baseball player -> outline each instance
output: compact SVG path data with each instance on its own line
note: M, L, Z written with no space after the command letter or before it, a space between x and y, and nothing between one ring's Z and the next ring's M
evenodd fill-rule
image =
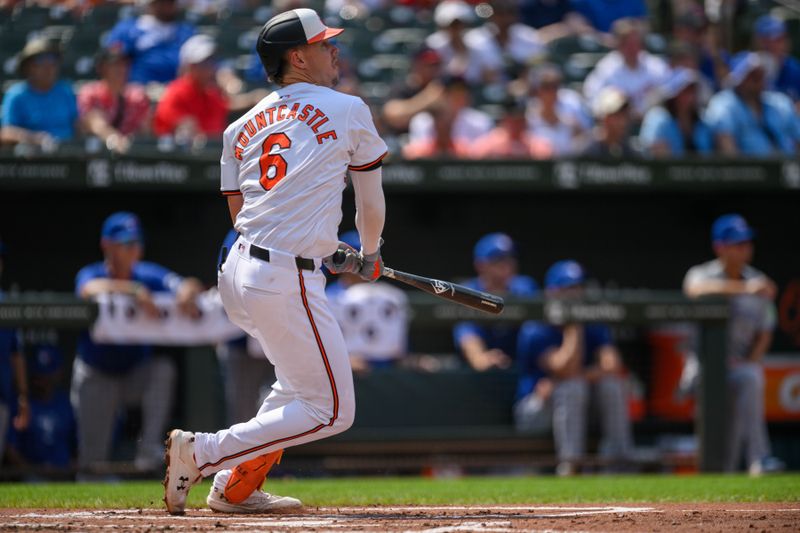
M743 452L750 475L759 475L764 471L780 467L770 455L770 446L764 411L764 377L761 363L772 342L772 332L776 323L776 314L773 301L777 292L776 284L764 273L751 266L754 232L743 217L737 214L728 214L717 218L712 227L712 244L717 259L692 267L685 276L683 289L687 296L724 295L730 299L730 313L727 338L728 356L728 385L730 393L731 413L729 424L729 446L725 459L725 471L736 471Z
M135 461L138 469L145 471L159 468L162 449L160 436L168 424L176 372L174 363L168 358L154 354L151 345L106 344L94 341L88 330L84 330L78 339L77 356L73 365L70 394L78 424L78 464L81 478L86 479L95 475L111 455L115 419L120 408L133 405L142 407L142 428ZM79 298L92 299L105 294L126 294L135 299L137 312L154 320L161 315L153 299L153 293L172 293L182 313L188 316L197 316L196 297L202 290L202 284L195 278L180 276L160 265L142 259L144 252L144 233L138 216L129 212L116 212L107 217L102 226L100 244L104 261L89 263L76 274L75 293Z
M345 342L324 294L325 278L319 267L324 263L333 273L356 272L371 282L383 274L380 246L385 212L380 166L387 149L376 131L370 112L363 100L332 90L338 80L338 50L329 40L344 30L326 27L312 9L295 9L275 16L266 23L258 36L257 51L270 79L280 86L224 131L221 162L222 192L226 195L235 229L241 234L226 258L219 276L219 291L230 319L258 340L276 371L276 384L253 419L213 433L193 433L173 429L168 439L165 503L170 514L182 514L189 489L204 477L216 474L207 502L213 510L224 512L267 512L301 506L298 499L271 495L259 490L271 466L280 459L282 449L340 433L352 425L355 407L353 381ZM354 186L357 212L355 222L361 238L360 252L338 242L337 231L342 217L341 204L348 169Z
M511 237L503 233L490 233L478 240L473 250L474 266L478 276L464 283L467 287L482 291L519 296L533 296L540 290L535 280L528 276L518 274L517 247ZM454 325L453 334L456 348L460 350L472 368L479 371L485 371L495 368L510 368L516 356L517 342L519 327L500 324L483 325L476 322L461 322Z
M531 321L523 324L519 333L517 354L520 377L514 414L517 429L524 431L536 431L548 426L552 426L559 462L555 473L563 476L575 474L585 457L589 412L596 408L599 412L603 439L599 447L600 456L613 468L620 466L628 459L633 448L633 443L622 378L623 366L620 354L613 342L609 328L603 324L567 324L562 327ZM586 280L584 268L574 260L557 261L545 274L545 292L548 298L565 299L582 297Z

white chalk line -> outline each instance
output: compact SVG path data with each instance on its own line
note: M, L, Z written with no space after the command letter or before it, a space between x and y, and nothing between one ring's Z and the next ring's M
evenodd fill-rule
M270 520L271 525L280 520L290 522L316 520L320 521L351 520L351 515L366 514L375 516L356 518L381 518L394 513L433 512L471 512L467 515L442 515L435 517L441 519L466 519L478 517L483 518L508 518L509 513L524 513L517 517L522 518L575 517L603 514L648 513L662 511L647 507L628 507L614 506L610 507L540 506L493 506L489 507L447 506L413 506L371 507L316 508L320 515L313 518L308 517L290 518L285 514L278 514L274 520ZM246 518L241 515L229 515L212 513L209 509L188 510L189 514L176 516L165 514L156 514L152 511L141 512L137 509L117 510L79 511L56 513L28 513L15 515L20 518L31 518L56 520L74 518L115 518L137 520L165 520L238 521Z
M490 525L484 522L466 522L456 526L444 526L420 530L407 530L406 533L447 533L453 531L471 531L494 532L506 533L513 530L511 522L501 522L493 523Z

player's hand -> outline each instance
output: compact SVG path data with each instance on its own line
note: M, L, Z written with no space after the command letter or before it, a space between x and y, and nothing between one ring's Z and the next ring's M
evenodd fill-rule
M553 381L547 378L540 378L536 384L533 394L534 394L543 401L547 401L551 397L554 390L554 385Z
M185 278L176 291L176 303L181 314L189 318L194 319L200 318L202 314L196 302L198 297L203 292L203 287L199 280L192 278Z
M511 366L511 358L501 350L496 348L494 349L486 350L480 359L476 361L474 366L476 370L481 371L489 370L493 368L506 369Z
M357 273L361 270L362 262L360 254L357 250L346 243L340 241L336 252L330 256L323 259L323 264L332 274L353 273Z
M152 319L156 319L160 318L160 310L156 305L152 297L152 293L144 286L140 286L135 293L135 299L137 304L144 312L147 317Z
M380 252L380 247L378 250L371 254L366 254L362 255L362 261L360 270L357 272L360 277L366 281L373 282L380 278L383 274L383 269L384 267Z
M752 295L761 296L770 300L774 300L777 294L777 286L772 280L766 277L759 278L748 280L745 285L747 293Z

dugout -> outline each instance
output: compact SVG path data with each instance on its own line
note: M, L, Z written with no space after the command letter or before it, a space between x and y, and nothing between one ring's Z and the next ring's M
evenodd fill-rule
M396 162L386 166L387 222L385 256L387 263L408 271L453 280L472 276L471 249L478 237L491 231L506 231L519 242L521 271L541 281L545 269L555 260L571 257L583 263L600 286L611 293L623 289L678 290L687 267L710 258L709 226L719 214L741 212L758 231L755 264L779 283L779 325L771 352L795 359L800 351L800 269L800 251L794 236L800 226L800 165L795 161L719 161L662 163L629 161L620 164L578 160L557 162L462 163L458 162ZM99 258L99 225L110 212L123 209L139 213L146 232L146 257L212 285L218 248L229 224L224 201L216 192L218 170L215 155L162 157L156 153L115 159L60 155L28 162L15 158L0 158L0 231L7 250L3 280L5 290L71 292L77 269ZM185 408L178 410L179 420L205 430L219 426L221 394L215 377L212 357L208 351L187 368L186 377L215 387L191 419ZM454 351L448 327L413 327L411 342L415 350L434 353ZM647 376L647 347L640 327L618 326L627 363ZM800 466L800 446L795 435L798 422L783 422L772 425L775 451L796 467ZM468 391L485 386L481 381L465 382L453 388L471 402L480 397ZM346 193L343 229L352 228L352 193ZM502 392L513 378L495 378ZM655 424L651 431L668 431L671 426ZM71 334L61 335L68 346Z

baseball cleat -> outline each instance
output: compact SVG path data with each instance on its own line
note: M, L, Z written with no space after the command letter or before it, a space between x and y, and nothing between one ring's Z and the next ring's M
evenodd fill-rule
M165 442L166 448L165 456L166 468L166 473L164 481L164 499L168 512L173 515L184 514L186 500L190 487L202 480L202 474L195 464L194 455L194 444L195 438L193 433L175 429L170 432Z
M251 514L288 512L301 509L303 505L301 501L293 497L273 495L259 490L254 491L247 499L240 503L232 503L225 498L223 489L212 486L206 501L209 507L215 512L239 514Z

